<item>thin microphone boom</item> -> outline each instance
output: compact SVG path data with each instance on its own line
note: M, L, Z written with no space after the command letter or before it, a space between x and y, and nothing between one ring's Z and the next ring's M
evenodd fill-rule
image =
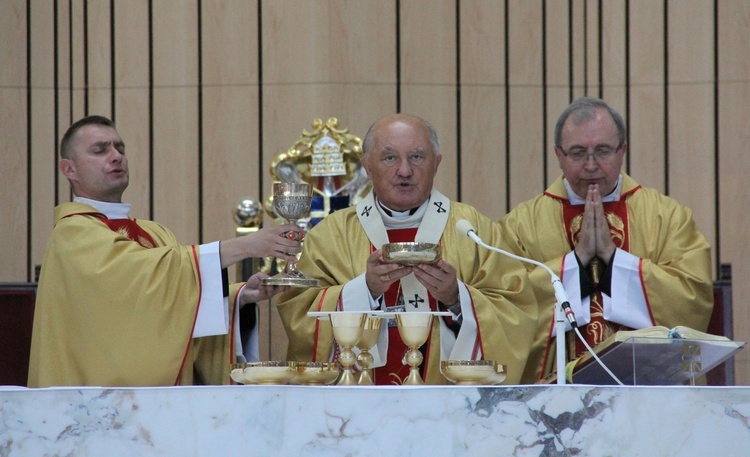
M535 260L516 255L501 249L486 244L480 239L471 223L466 220L462 219L456 222L456 228L459 233L470 238L477 244L487 249L498 252L514 259L536 265L548 272L551 277L552 284L555 294L556 299L567 320L584 345L594 358L602 367L619 385L624 385L600 359L592 349L580 333L574 314L570 305L568 296L559 277L546 265ZM557 380L558 384L564 384L565 351L564 334L564 325L558 317L557 322Z
M519 256L506 251L486 244L476 235L476 231L469 221L463 219L456 222L456 228L461 234L470 238L476 243L484 248L498 252L517 260L533 264L539 266L549 273L556 298L560 305L571 327L576 328L578 327L574 314L570 305L568 296L559 277L546 265L535 260Z

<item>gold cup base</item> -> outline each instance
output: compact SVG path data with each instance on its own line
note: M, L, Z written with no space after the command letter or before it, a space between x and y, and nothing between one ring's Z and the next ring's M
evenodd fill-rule
M357 384L360 385L375 385L374 381L372 378L370 369L365 369L360 372L357 380Z
M337 385L353 386L358 385L357 380L352 371L351 368L347 367L342 369L341 375L340 375L336 384Z
M412 367L408 376L403 380L403 385L425 385L425 381L421 378L418 367Z
M303 287L317 287L321 284L318 279L303 277L292 277L284 275L277 275L277 276L266 278L261 281L262 285L280 286Z

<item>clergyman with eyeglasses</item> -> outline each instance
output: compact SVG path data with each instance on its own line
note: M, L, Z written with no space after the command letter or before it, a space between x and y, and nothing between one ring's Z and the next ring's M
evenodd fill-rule
M565 109L558 119L554 133L555 151L562 173L543 194L519 205L499 221L503 238L516 253L545 263L561 277L582 334L591 347L619 330L643 328L658 325L669 327L683 325L702 331L706 331L713 305L710 245L696 226L689 208L654 189L642 187L621 169L627 148L625 123L619 113L599 99L586 97L576 100ZM555 298L548 273L527 263L539 306L539 322L532 351L521 382L530 383L541 381L553 371L555 358L554 312ZM568 325L566 333L566 353L569 361L587 350Z

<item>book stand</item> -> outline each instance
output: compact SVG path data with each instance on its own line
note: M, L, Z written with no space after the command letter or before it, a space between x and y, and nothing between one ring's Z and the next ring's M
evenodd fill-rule
M653 338L633 337L605 348L597 354L604 364L626 385L695 385L695 380L731 357L745 346L746 342L664 338ZM617 384L592 357L577 364L573 370L572 384L615 385Z

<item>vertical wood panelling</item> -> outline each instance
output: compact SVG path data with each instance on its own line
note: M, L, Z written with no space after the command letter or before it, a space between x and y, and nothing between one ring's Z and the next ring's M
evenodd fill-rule
M603 88L601 87L602 67L602 62L600 58L603 51L602 35L609 32L602 31L601 17L601 13L598 0L584 0L583 20L585 21L583 28L585 48L584 53L584 78L585 94L589 96L601 97Z
M116 121L117 129L125 143L129 163L130 183L123 199L132 205L132 214L137 218L149 218L150 171L149 156L149 127L151 120L149 116L149 68L148 51L150 44L148 38L148 0L133 0L126 3L114 2L114 16L116 20L114 43L115 55L115 107L113 115Z
M57 134L55 138L55 149L58 153L54 158L53 168L55 173L54 181L56 185L53 206L57 204L63 195L67 198L69 191L69 184L58 170L59 157L59 143L62 136L71 123L71 114L72 100L71 93L72 84L70 74L71 54L70 50L71 28L70 16L71 16L70 2L56 2L57 8L57 34L55 38L55 51L57 55L57 66L55 70L57 82L56 103L57 117L55 121L57 126ZM48 227L44 237L45 242L52 227Z
M419 115L427 119L437 131L439 136L442 161L434 185L449 198L457 198L457 121L456 70L457 60L456 37L457 29L454 0L410 0L400 2L401 8L401 112Z
M542 116L543 111L542 94L542 36L540 28L542 21L542 10L540 2L531 2L520 0L509 0L508 4L510 20L507 25L509 46L508 71L510 121L509 142L510 167L509 171L511 207L532 197L539 192L545 180L543 164L543 159L546 149L542 143L544 124Z
M57 138L53 139L58 147L60 138L71 124L86 114L86 103L87 97L85 67L87 47L85 38L84 15L84 0L72 0L68 2L57 2L58 7L59 35L57 40L59 81L58 97L59 103ZM57 180L56 199L53 206L71 200L71 192L69 182L57 172L58 157L53 157L56 164L52 165L58 174ZM36 249L44 249L48 236L52 229L51 222L45 229L44 241ZM52 220L52 208L48 208L50 220ZM38 132L34 129L35 137Z
M547 139L542 146L547 165L545 182L534 190L538 193L542 191L561 174L559 164L554 153L554 130L557 119L571 100L571 89L572 81L570 75L571 60L570 47L570 29L568 3L551 0L545 0L546 26L545 41L546 53L546 85L543 89L546 95L546 109L547 117L543 121Z
M331 109L325 84L326 76L325 68L330 62L328 47L322 44L329 40L328 16L330 12L328 5L320 2L292 2L262 2L261 22L263 39L261 54L264 84L260 89L263 95L263 122L261 126L263 137L262 163L265 169L261 170L267 177L270 164L276 155L286 151L296 140L302 128L308 128L312 118L331 116L326 110ZM261 304L260 309L260 319L268 319L269 326L263 325L262 330L268 329L269 345L261 345L261 349L270 360L284 360L288 340L276 310L271 306ZM270 194L271 181L268 177L259 197L264 201ZM266 216L266 224L272 220Z
M72 75L72 90L70 95L71 99L72 111L71 123L90 113L87 111L88 97L86 72L85 70L88 64L87 59L88 46L89 44L86 39L86 22L84 17L85 5L87 0L71 0L70 23L71 36L69 42L64 44L70 46L72 50L70 57L69 68ZM62 201L70 201L69 185L65 192L60 195Z
M374 2L302 1L263 2L263 48L261 58L264 71L263 110L264 163L267 167L275 155L286 151L298 138L303 128L309 129L313 118L338 117L341 127L348 127L351 133L364 137L367 129L375 118L395 111L395 16L393 3L387 2ZM263 192L269 192L270 183Z
M569 59L569 68L571 85L572 99L589 95L586 85L588 80L588 76L586 72L588 45L586 37L589 32L587 29L586 12L588 4L591 0L584 0L582 1L568 1L569 10L567 12L569 19L568 23L569 27L568 33L570 38L567 40L571 49Z
M601 29L599 33L601 38L600 46L601 60L597 55L594 60L600 63L601 73L597 76L602 82L601 90L591 94L602 98L615 108L625 117L626 113L626 59L625 6L624 1L610 1L602 3L602 8L598 12L601 17Z
M348 128L350 132L361 137L375 118L394 112L396 108L395 89L395 18L393 2L342 2L330 0L303 1L291 0L262 2L262 32L263 104L262 108L263 164L264 181L263 198L269 196L271 184L268 176L270 163L277 154L284 152L298 139L303 129L310 129L313 118L339 118L339 126ZM271 320L271 359L285 358L286 339L276 311L272 309L269 313Z
M28 216L27 207L29 199L27 188L28 177L27 108L26 98L27 94L27 2L22 0L0 2L0 62L4 62L0 66L0 115L3 120L0 124L0 173L3 183L2 204L0 204L0 219L2 226L0 240L0 252L4 252L0 266L0 281L25 281L29 279L27 269L28 252L27 243Z
M52 208L54 204L55 162L54 73L54 12L53 3L41 0L31 2L31 85L32 89L30 100L31 127L33 134L30 147L31 161L28 179L33 183L30 194L31 229L30 234L32 240L45 240L53 224ZM29 277L33 278L34 266L42 263L44 252L44 242L40 245L32 243Z
M112 117L112 66L111 13L109 0L87 0L87 33L88 51L87 55L88 61L87 69L88 73L88 113Z
M505 91L505 10L503 2L493 2L489 4L479 1L461 2L460 6L461 106L461 189L462 201L473 205L482 212L495 220L505 213L506 190L505 143L506 134Z
M261 195L261 152L258 147L259 129L258 54L257 5L243 0L202 0L202 58L203 87L202 91L203 155L202 175L204 192L202 196L203 216L203 242L234 237L236 226L232 218L232 210L241 198L251 198L258 202ZM259 304L260 316L260 354L265 359L271 358L269 344L271 337L268 328L272 309L267 301ZM237 272L230 272L230 277L234 279Z
M665 128L664 121L665 101L663 88L665 58L663 46L658 45L664 33L664 12L660 2L654 2L650 0L635 0L630 3L630 59L630 117L626 119L629 129L629 137L630 173L641 185L665 192L664 171L664 146Z
M669 190L670 195L692 208L695 221L711 243L715 241L714 207L714 185L715 155L714 146L714 112L713 67L714 63L713 32L713 2L708 0L694 0L669 3L669 40L668 59L670 88L668 109L669 113Z
M153 2L155 23L153 40L154 56L154 117L152 121L154 132L154 170L154 218L172 229L179 240L184 243L199 243L199 204L198 184L200 177L198 162L198 138L197 37L197 1L160 0Z
M502 0L415 0L381 1L357 0L62 0L8 0L0 4L0 152L0 171L5 187L0 213L3 224L0 249L8 253L0 265L0 282L31 279L34 264L39 263L52 225L52 206L70 198L68 183L57 174L54 152L64 129L88 112L113 116L127 145L132 182L125 196L137 218L152 217L173 229L183 243L205 242L235 236L231 212L239 197L267 198L270 192L269 165L274 156L287 150L315 118L335 117L353 133L362 137L374 119L398 110L425 116L440 132L443 160L435 185L451 197L459 195L495 220L515 204L536 195L561 173L552 150L554 122L572 98L600 94L626 117L629 127L629 173L643 185L665 191L693 209L697 223L715 246L715 261L734 264L735 338L750 339L750 314L740 302L750 287L747 216L736 205L745 201L744 184L750 165L742 151L750 141L746 120L750 115L750 2L730 0ZM287 340L273 304L261 304L263 359L284 359ZM738 383L750 384L750 358L744 350L737 358ZM27 48L32 78L27 82Z
M734 308L734 339L750 341L750 311L746 297L750 296L750 265L747 260L750 256L750 228L750 215L747 210L748 204L747 179L750 174L750 162L747 158L747 146L750 142L750 129L747 122L750 117L750 61L747 57L750 53L750 2L739 2L732 0L718 1L719 35L718 39L719 57L719 129L718 133L720 147L719 160L719 187L721 252L719 254L722 262L730 262L732 266ZM750 354L747 349L737 353L735 366L738 385L750 385Z
M260 153L257 149L258 127L257 8L252 3L241 0L203 0L203 117L204 127L203 146L204 150L203 173L204 191L202 204L204 208L204 242L234 236L236 224L232 220L232 209L240 199L247 196L258 200L260 193Z

